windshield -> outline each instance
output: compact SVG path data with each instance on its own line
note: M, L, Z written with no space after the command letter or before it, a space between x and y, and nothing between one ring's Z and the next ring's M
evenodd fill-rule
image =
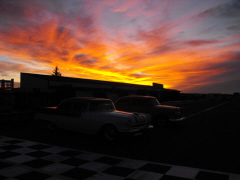
M146 98L146 103L145 101L146 105L150 105L155 106L156 105L160 105L159 101L155 98L148 98L147 100Z
M98 101L94 102L91 102L89 108L90 111L114 111L115 109L115 107L111 101Z

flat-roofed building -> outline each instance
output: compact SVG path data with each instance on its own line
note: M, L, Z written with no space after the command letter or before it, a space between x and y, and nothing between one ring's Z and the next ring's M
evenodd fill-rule
M114 101L119 97L125 95L132 95L136 94L141 95L151 95L156 97L161 100L167 99L172 100L176 100L180 95L180 91L177 90L165 89L163 84L153 83L153 86L124 83L118 82L104 81L88 79L67 77L46 75L41 74L21 73L20 76L20 81L21 79L20 86L21 90L25 91L36 92L54 92L61 91L73 90L76 96L88 96L103 97L111 99Z

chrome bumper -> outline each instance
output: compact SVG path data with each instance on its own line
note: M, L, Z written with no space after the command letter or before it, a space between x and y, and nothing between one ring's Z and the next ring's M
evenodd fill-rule
M126 130L121 130L118 132L122 135L125 135L136 136L151 132L153 128L153 126L151 125L148 126L143 128L138 128Z
M182 118L170 118L169 121L172 122L176 122L181 121L185 119L185 117L180 117Z

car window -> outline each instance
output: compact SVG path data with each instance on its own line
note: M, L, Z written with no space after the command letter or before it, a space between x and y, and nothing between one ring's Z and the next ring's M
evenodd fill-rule
M143 100L141 99L132 99L132 100L131 104L135 106L143 105Z
M117 101L116 104L119 105L129 105L130 103L130 99L121 99Z
M74 113L81 114L83 112L87 111L87 103L79 102L74 102L72 106L72 112Z
M72 103L70 102L64 102L60 104L57 109L58 109L65 112L70 112L72 108Z
M147 98L144 103L146 105L152 105L150 106L159 105L160 104L156 98Z
M99 101L97 102L91 102L89 108L90 111L111 111L115 110L115 108L112 102L110 101Z

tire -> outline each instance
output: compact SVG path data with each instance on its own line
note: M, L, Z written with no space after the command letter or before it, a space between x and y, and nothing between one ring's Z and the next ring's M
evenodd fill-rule
M169 120L166 116L162 115L159 115L155 118L154 123L157 127L164 127L168 125L169 124Z
M102 135L105 140L110 141L114 141L116 139L117 135L117 130L113 125L109 124L107 125L105 125L102 131Z
M57 129L57 125L53 122L49 122L47 125L47 127L49 131L53 131Z

